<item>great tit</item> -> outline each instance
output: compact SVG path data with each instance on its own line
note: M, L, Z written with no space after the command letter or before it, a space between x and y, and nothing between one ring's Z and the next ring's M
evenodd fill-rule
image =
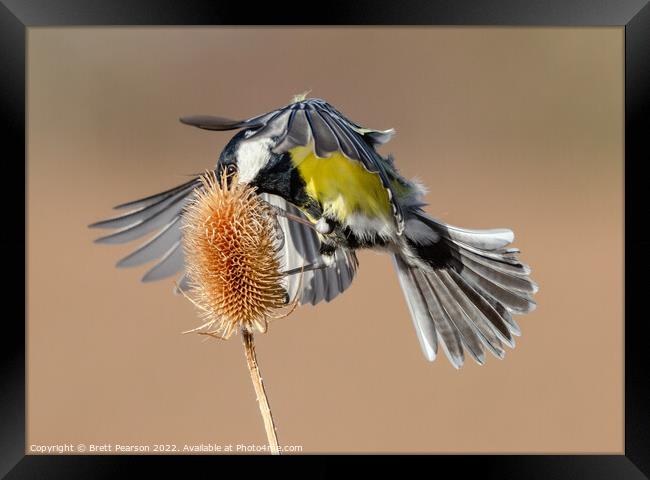
M514 336L521 332L511 314L527 314L536 307L532 297L538 288L529 278L530 268L518 260L519 250L507 247L515 237L510 229L470 230L448 225L427 215L423 210L425 190L420 184L399 174L391 156L383 157L375 148L389 141L395 131L364 128L349 119L324 100L303 97L268 113L244 120L236 120L204 115L181 117L181 123L212 131L239 130L221 152L214 173L252 186L272 205L285 214L278 217L285 239L283 250L286 268L300 269L309 264L300 282L292 281L288 288L290 298L298 296L301 304L329 301L347 289L354 277L358 265L356 249L376 249L391 255L423 353L428 361L434 361L440 343L452 365L457 368L463 365L465 350L481 365L485 362L485 348L499 358L505 355L504 344L514 348ZM200 184L198 176L183 184L161 193L114 207L129 210L126 214L96 223L90 227L119 228L117 232L96 240L101 243L123 243L157 230L153 237L117 264L121 267L138 265L156 259L157 263L143 276L143 281L152 281L181 272L184 268L181 221L183 210ZM179 289L189 288L183 275L177 284Z

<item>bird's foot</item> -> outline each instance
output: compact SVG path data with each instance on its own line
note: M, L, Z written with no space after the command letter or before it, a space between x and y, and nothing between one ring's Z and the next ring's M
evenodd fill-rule
M333 229L332 225L329 220L324 217L321 217L315 224L315 230L320 233L324 235L331 233Z

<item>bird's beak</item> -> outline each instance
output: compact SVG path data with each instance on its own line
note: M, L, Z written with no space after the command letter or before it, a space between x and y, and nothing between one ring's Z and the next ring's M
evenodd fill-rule
M234 183L232 182L238 183L237 177L238 177L236 173L227 174L229 173L227 173L225 168L220 168L215 172L216 174L217 180L220 185L221 183L223 178L225 177L227 186L229 187Z

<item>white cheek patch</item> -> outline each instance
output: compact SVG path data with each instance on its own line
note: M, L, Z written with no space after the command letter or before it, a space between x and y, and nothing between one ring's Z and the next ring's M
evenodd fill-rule
M272 141L268 138L249 140L243 140L238 147L236 153L238 172L238 179L239 183L249 183L255 179L262 168L266 166L271 157L270 149Z

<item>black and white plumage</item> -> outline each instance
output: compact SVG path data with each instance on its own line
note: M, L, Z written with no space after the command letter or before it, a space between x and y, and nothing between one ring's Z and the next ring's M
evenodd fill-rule
M518 260L519 250L509 247L515 236L509 229L471 230L444 224L424 214L423 187L399 175L391 157L384 158L374 148L389 141L394 131L362 128L321 99L301 99L276 110L245 120L233 120L206 115L180 118L182 123L213 131L240 130L224 148L215 170L218 176L235 170L239 181L256 187L265 200L282 211L311 223L311 227L277 216L285 238L283 253L288 270L311 264L323 267L306 271L300 291L296 275L287 287L291 297L298 296L303 304L330 301L350 286L358 266L355 251L360 248L379 249L391 254L423 353L428 360L434 361L441 344L452 365L458 368L463 364L466 353L479 363L484 363L486 349L500 359L505 355L505 346L514 347L514 337L521 333L511 315L528 313L536 307L532 297L538 288L529 278L530 268ZM97 240L101 243L123 243L157 230L154 237L119 262L117 266L131 266L154 260L159 261L142 279L148 282L183 270L180 223L183 208L198 185L196 178L174 189L117 207L131 209L125 215L98 223L93 227L120 228L117 232Z

